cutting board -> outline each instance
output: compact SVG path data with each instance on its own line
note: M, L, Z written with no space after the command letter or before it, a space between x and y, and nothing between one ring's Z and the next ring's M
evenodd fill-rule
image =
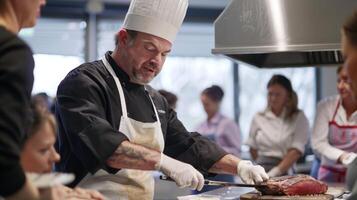
M243 200L333 200L334 198L334 196L332 195L326 194L310 196L279 196L265 195L261 195L257 192L252 192L250 193L244 194L240 196L240 199Z

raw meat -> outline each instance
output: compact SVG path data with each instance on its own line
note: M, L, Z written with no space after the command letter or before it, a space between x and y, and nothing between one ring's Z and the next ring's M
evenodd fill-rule
M327 184L317 180L310 176L306 175L296 175L292 176L285 176L273 178L271 178L266 182L267 186L268 187L261 187L257 188L258 190L264 194L271 195L304 195L323 194L327 191L328 187Z

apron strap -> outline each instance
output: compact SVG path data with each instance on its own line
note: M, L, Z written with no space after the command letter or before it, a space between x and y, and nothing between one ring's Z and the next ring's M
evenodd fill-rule
M341 103L340 100L341 102L340 97L339 99L336 106L334 113L332 117L331 122L334 122L335 121L335 117L337 113L339 107Z
M343 168L335 168L331 166L323 165L321 165L320 168L322 168L322 169L330 172L331 173L335 174L336 176L336 181L341 182L343 182L345 179L347 169Z
M144 85L145 90L146 90L148 95L153 107L155 114L157 120L161 127L161 121L160 123L159 115L158 115L156 107L153 101L149 92L145 86Z
M126 102L123 90L119 79L116 75L112 67L107 60L105 56L102 60L103 63L106 68L112 76L115 82L116 83L120 98L121 105L123 116L124 116L128 117L127 112ZM156 117L158 122L160 123L159 115L158 114L154 103L149 93L148 94L149 98L152 104ZM145 89L147 92L146 86Z
M104 65L109 72L113 78L115 82L119 93L121 105L122 112L123 116L128 117L127 112L126 102L125 99L123 90L119 79L116 75L112 67L107 60L106 57L103 57L102 61Z

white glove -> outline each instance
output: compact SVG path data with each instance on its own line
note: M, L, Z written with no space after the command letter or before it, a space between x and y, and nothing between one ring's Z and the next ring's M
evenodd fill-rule
M350 153L347 153L346 157L345 155L344 157L341 161L342 164L346 166L347 166L355 160L357 156L357 154L352 152L348 152Z
M202 174L189 164L185 163L179 161L169 157L161 153L161 158L159 166L156 167L157 169L174 180L179 187L188 187L192 189L195 189L199 191L203 188L204 182L204 178Z
M274 167L267 173L269 177L274 177L281 176L283 174L280 169L280 168L276 166L277 167Z
M239 176L242 180L245 183L249 184L260 183L264 181L269 179L269 177L266 173L264 169L264 168L259 165L253 165L251 161L243 160L242 160L238 163L237 167L237 171Z

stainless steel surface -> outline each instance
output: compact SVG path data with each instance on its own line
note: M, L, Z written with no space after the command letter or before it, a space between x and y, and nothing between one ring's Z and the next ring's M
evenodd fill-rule
M357 7L357 0L245 0L232 0L214 23L215 33L215 48L211 50L213 54L223 54L234 59L259 67L284 67L309 66L337 64L342 62L342 57L340 51L340 29L344 21Z
M267 185L265 184L252 184L236 183L228 182L218 181L206 180L208 179L204 180L204 185L216 186L227 187L251 187L256 188L267 187ZM174 181L174 180L169 177L165 176L166 175L161 175L160 178L161 180Z
M250 188L230 187L224 187L207 192L205 192L200 194L194 195L181 196L177 198L180 200L185 200L204 199L211 200L211 199L215 200L219 199L220 200L239 200L239 197L244 194L250 192L254 191L254 189Z

